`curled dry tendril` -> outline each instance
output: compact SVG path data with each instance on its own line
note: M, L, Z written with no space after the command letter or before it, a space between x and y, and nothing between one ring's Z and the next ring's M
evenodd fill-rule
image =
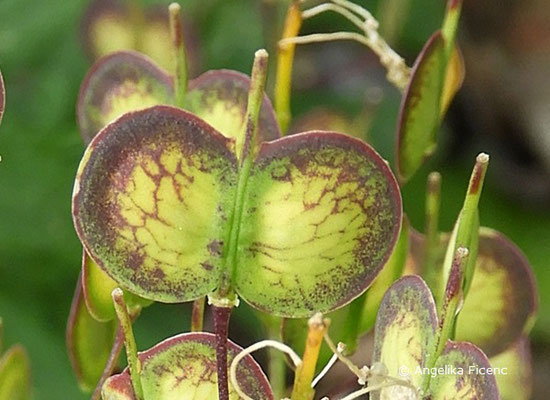
M409 390L409 396L412 395L412 400L421 400L421 395L417 387L410 380L394 377L389 375L386 367L381 363L374 363L370 368L366 366L359 368L348 358L344 354L346 348L344 343L339 342L336 346L328 334L326 332L323 338L333 353L333 355L328 363L314 380L311 385L313 388L320 381L337 361L342 362L358 379L358 383L363 387L339 400L351 400L356 399L365 394L393 386L400 386ZM250 346L239 353L233 360L230 367L230 378L232 386L241 398L245 400L253 400L241 388L237 380L237 368L240 361L248 355L256 351L264 348L271 347L281 351L288 355L296 369L303 363L301 359L292 348L284 344L274 340L264 340ZM330 400L327 396L321 400Z
M296 44L303 44L341 40L350 40L358 42L370 48L379 58L381 63L387 70L387 79L403 92L410 78L411 70L406 64L403 58L396 53L378 33L379 24L372 14L362 7L347 0L329 0L329 1L302 11L302 19L308 19L328 11L336 12L344 17L361 30L361 33L344 31L329 33L320 33L283 39L279 42L279 46L284 46L291 43ZM303 0L299 3L306 3Z

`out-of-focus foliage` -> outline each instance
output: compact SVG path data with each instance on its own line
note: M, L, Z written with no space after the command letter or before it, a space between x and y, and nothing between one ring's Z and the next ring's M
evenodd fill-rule
M5 333L5 344L22 343L27 348L32 364L35 400L86 399L79 391L66 354L64 342L65 323L80 266L81 246L74 232L70 215L70 196L78 162L84 150L76 125L74 109L79 86L90 65L78 40L79 22L87 2L83 0L54 0L42 1L1 0L0 5L0 64L6 85L7 97L6 111L0 129L0 277L0 313L9 329ZM187 0L182 2L183 12L196 19L204 54L204 69L227 68L248 72L251 54L260 47L273 45L264 42L263 35L272 28L261 23L277 23L276 18L262 18L260 0ZM548 341L550 334L550 271L548 267L550 214L548 210L524 208L494 187L490 169L480 206L481 223L504 233L523 250L535 270L541 295L539 319L535 328L536 339ZM461 152L449 158L450 134L445 130L440 133L440 146L434 157L403 189L404 203L413 227L423 227L424 204L416 198L424 192L425 178L429 170L437 169L443 174L441 229L450 231L463 200L463 184L470 172L472 157L481 151L493 152L478 145L465 148L458 143ZM384 89L384 95L377 107L369 132L371 141L386 159L393 159L395 125L400 94L375 79L383 74L375 64L361 64L360 72L369 83ZM445 3L426 0L410 0L409 12L396 47L408 57L409 64L432 32L439 27ZM296 87L293 103L295 117L321 104L355 113L361 110L365 87L348 82L336 93L332 87L317 87L307 91ZM152 307L142 314L136 334L141 348L148 348L162 339L187 327L188 310L180 306ZM241 325L239 333L250 331L258 333L247 308L237 309L235 326ZM317 47L297 48L296 61L303 64L305 54L312 54ZM314 23L338 25L340 20L331 15ZM331 57L330 67L339 70L346 60ZM376 11L378 2L369 0L364 5ZM355 54L368 51L350 45ZM507 161L491 155L494 163ZM313 24L304 24L304 30L313 30ZM325 48L338 49L338 44L330 44ZM246 346L251 337L238 342ZM149 0L142 4L159 3Z

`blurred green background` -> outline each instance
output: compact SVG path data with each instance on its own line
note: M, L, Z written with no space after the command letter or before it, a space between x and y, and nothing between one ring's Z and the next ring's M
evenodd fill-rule
M76 169L84 148L76 126L74 109L79 86L91 62L84 53L79 36L79 24L88 0L54 0L42 1L0 0L0 66L6 82L7 104L0 135L0 315L4 320L5 345L21 342L28 349L32 362L35 399L86 399L79 391L65 351L65 325L80 266L81 248L73 229L70 210L72 187ZM504 139L490 135L471 121L471 112L467 113L468 96L461 95L451 110L448 124L440 134L442 144L433 160L404 190L405 209L417 230L423 227L425 177L432 168L443 174L442 229L450 230L458 213L476 153L484 150L493 156L481 204L481 223L503 232L521 247L531 262L538 280L541 304L533 336L537 348L548 349L550 340L550 225L550 209L548 202L509 194L499 166L509 164L508 153L499 150ZM296 115L322 105L335 108L349 115L365 112L365 97L374 103L368 107L369 139L386 158L393 159L393 140L400 96L398 91L384 83L382 70L363 47L355 44L332 44L323 46L305 46L297 50L296 87L293 108ZM181 3L187 18L192 18L199 38L198 48L202 56L201 71L216 68L228 68L249 72L254 51L261 47L273 48L273 40L281 26L281 14L285 8L284 2L252 0L187 0ZM408 10L396 32L395 45L411 65L422 44L439 27L445 4L428 0L393 0L393 5L408 4ZM138 346L144 350L159 340L188 328L188 308L184 306L155 306L145 311L136 328ZM349 24L333 15L305 23L303 33L349 28ZM232 324L243 333L241 345L262 334L243 309ZM383 10L378 1L357 1L371 10Z

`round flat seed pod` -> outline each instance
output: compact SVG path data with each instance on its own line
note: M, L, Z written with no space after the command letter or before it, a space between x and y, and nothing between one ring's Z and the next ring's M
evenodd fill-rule
M86 251L83 251L82 268L82 273L81 277L83 294L88 311L93 318L100 322L107 322L116 318L111 292L119 285L107 274L87 255ZM149 306L152 302L139 297L127 291L124 291L124 296L130 315L137 315L143 307Z
M189 301L213 292L224 278L230 277L230 286L249 303L262 310L288 317L304 317L318 311L327 312L349 303L368 287L390 256L399 234L402 212L398 186L386 162L362 141L337 133L311 132L265 143L245 176L246 183L237 194L237 182L243 177L238 169L233 140L224 136L195 115L173 107L157 106L142 111L126 114L100 132L87 148L79 169L74 193L73 210L76 229L89 255L123 288L144 298L164 302ZM235 260L226 258L231 236L239 248ZM234 218L237 209L242 209L239 220Z
M419 367L421 369L427 366L429 353L435 342L438 323L435 303L432 295L426 283L418 276L412 275L403 277L391 286L382 299L375 323L375 333L373 357L373 362L382 362L386 367L390 376L401 376L408 375L412 383L418 388L422 387L424 375L415 373ZM413 394L411 389L397 386L391 386L373 394L373 399L414 398Z
M437 149L437 134L450 103L462 85L465 73L463 60L460 51L455 44L449 56L447 53L445 39L441 31L437 31L428 40L415 62L410 80L402 99L396 136L397 140L396 168L400 182L404 183L412 177L428 157Z
M519 248L500 232L482 226L479 231L479 245L472 282L456 323L456 340L471 342L478 346L491 358L510 346L531 329L538 306L538 295L533 272L528 261ZM425 243L425 236L412 230L407 272L428 274L430 271L421 271L422 253ZM436 264L442 264L451 234L441 234L437 254ZM436 278L442 279L443 275Z
M20 345L13 345L0 359L0 399L5 400L29 400L32 398L31 389L31 371L29 358L25 349Z
M110 354L114 344L117 327L118 323L114 320L106 322L99 322L90 314L84 300L81 279L79 278L73 299L70 313L67 325L66 338L67 348L72 367L76 375L80 388L85 391L91 391L97 384L109 359Z
M174 100L173 85L171 77L146 57L136 52L123 51L111 54L97 61L88 73L81 86L77 106L77 118L81 134L86 145L106 125L127 112L140 110L157 104L172 104Z
M436 136L440 123L440 109L444 82L445 60L445 42L438 30L428 41L419 55L413 68L412 74L401 104L397 133L397 149L396 166L400 180L406 182L418 169L423 164L424 160L434 152L436 147Z
M451 372L435 374L430 381L429 391L430 393L429 398L436 400L459 399L471 399L500 400L495 375L487 372L491 365L487 357L479 348L472 344L467 342L458 342L448 341L445 349L434 366L437 370Z
M535 279L528 261L519 248L502 234L489 228L480 228L479 251L471 288L466 297L461 311L457 318L455 339L463 341L468 341L477 345L490 357L503 351L514 343L524 334L529 332L533 324L537 309L538 298Z
M499 391L502 400L527 400L531 398L533 382L533 372L532 359L529 340L527 336L523 336L507 349L495 356L490 358L490 363L493 368L499 368L501 373L496 374L496 378Z
M236 148L240 150L244 136L244 128L250 82L250 78L246 75L239 72L228 70L212 70L189 82L189 89L186 95L186 109L195 114L214 127L225 136L236 139ZM258 123L258 130L257 139L258 143L279 138L281 134L275 115L273 107L268 97L264 95Z
M372 148L360 140L341 134L317 131L294 135L263 144L249 175L243 217L239 233L239 260L235 275L235 286L238 294L256 308L276 315L294 318L311 316L314 312L328 312L348 303L365 291L383 267L391 253L397 240L402 220L401 197L396 181L387 164Z
M129 16L129 11L122 2L107 0L93 0L86 10L82 20L81 29L81 37L86 52L92 60L99 58L115 51L136 48L137 40L135 29Z
M186 333L167 339L148 350L139 354L142 369L141 376L144 398L148 400L182 400L205 399L213 400L218 399L217 374L216 367L216 340L215 335L208 333ZM273 400L273 394L266 377L260 367L251 356L247 356L239 364L237 371L237 379L242 390L250 397L256 400ZM127 368L120 374L109 378L103 386L102 395L104 399L115 400L135 400L129 372ZM228 362L231 363L232 359L243 349L229 340L228 345ZM229 387L229 400L240 400L230 382Z
M145 298L168 303L190 301L212 292L218 285L222 260L222 251L229 228L229 216L233 208L237 174L237 163L233 150L233 142L192 114L173 107L158 106L145 110L126 114L100 132L89 145L80 164L73 196L73 216L77 232L89 255L102 268L123 288Z

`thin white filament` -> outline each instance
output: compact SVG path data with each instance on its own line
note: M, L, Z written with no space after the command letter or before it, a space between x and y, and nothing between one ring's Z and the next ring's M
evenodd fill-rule
M301 358L288 346L282 343L272 340L265 340L254 344L245 349L235 356L230 367L230 379L233 387L240 397L245 400L256 400L251 398L242 391L237 380L237 367L239 362L245 357L253 352L263 348L272 347L283 352L289 356L296 368L302 364Z
M410 74L410 70L405 64L403 59L388 46L381 38L375 30L366 30L367 36L353 32L341 32L313 34L282 39L278 42L280 46L293 43L298 44L304 44L343 40L350 40L358 42L371 49L379 58L382 65L386 67L388 73L387 76L388 80L397 86L400 90L404 90L408 82Z
M341 345L337 347L329 336L328 334L324 334L324 339L327 344L331 350L338 358L341 362L345 364L348 369L355 375L356 375L359 380L364 381L366 380L366 376L353 362L342 354Z
M413 390L415 394L415 398L419 398L418 392L416 388L410 383L398 378L388 376L385 378L390 380L378 385L370 386L365 387L356 391L339 400L352 400L370 392L383 389L387 387L396 386L404 386Z
M318 383L329 371L332 367L338 360L338 356L337 354L333 354L332 356L321 372L318 374L312 382L311 387L314 388Z
M346 8L351 11L352 11L361 16L366 20L375 20L371 13L362 7L350 1L346 0L330 0L334 3Z
M337 13L343 16L351 22L361 30L365 29L364 28L364 22L359 18L346 9L338 5L329 3L325 3L302 12L302 16L303 20L311 18L320 14L327 11L332 11Z
M374 18L370 12L358 5L348 0L329 0L329 2L321 4L310 9L302 12L302 17L306 19L327 11L333 11L342 15L362 31L362 35L350 32L340 32L325 34L316 34L293 38L282 39L279 43L282 45L290 43L301 44L339 40L351 40L356 41L370 48L378 57L381 63L387 70L387 79L402 91L404 91L408 83L411 71L400 56L392 49L378 33L379 22ZM302 4L306 0L301 0Z
M351 400L356 399L364 394L366 394L372 391L381 389L385 386L383 385L379 385L377 386L365 387L355 392L354 392L343 398L340 400Z
M284 45L293 43L298 44L305 44L341 40L353 40L361 43L369 47L368 39L364 36L358 33L352 32L334 32L332 33L320 33L294 37L288 38L283 39L279 41L279 45Z

